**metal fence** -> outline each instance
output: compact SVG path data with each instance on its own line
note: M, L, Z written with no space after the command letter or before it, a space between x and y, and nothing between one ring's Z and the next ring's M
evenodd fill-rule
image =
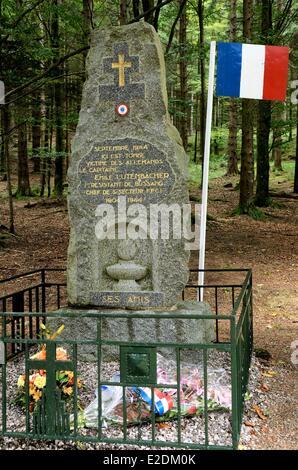
M39 270L27 274L28 286L17 291L14 285L21 277L15 276L4 282L5 295L0 298L3 311L0 316L1 409L0 436L46 439L54 439L181 448L216 449L236 449L239 441L245 395L247 387L252 349L252 276L250 270L206 270L207 281L203 287L196 284L197 270L191 271L191 279L183 294L184 299L195 299L198 291L204 287L204 299L212 306L212 313L206 315L188 314L187 321L199 325L202 320L212 322L215 333L214 341L209 343L180 343L179 338L169 339L135 335L131 338L119 338L115 326L119 322L129 322L131 330L135 331L139 322L145 325L144 331L151 331L153 327L165 332L171 329L171 322L185 321L185 317L172 313L147 313L131 312L116 314L112 311L76 313L63 308L59 313L60 323L64 322L66 335L52 340L41 337L41 319L49 325L58 315L49 311L63 306L65 299L65 280L50 280L50 276L64 275L62 270L54 271ZM191 413L184 413L184 371L189 362L197 366L200 374L202 391L200 405ZM214 406L215 400L210 395L212 386L211 379L214 370L221 370L228 380L227 386L231 395L231 407ZM162 423L163 419L156 412L157 391L172 392L175 397L175 416L168 415L170 425ZM106 419L103 390L107 387L116 387L122 398L117 405L117 419ZM95 388L97 392L97 424L91 428L82 427L79 405L85 407L92 399ZM29 376L37 370L46 372L46 385L33 410ZM73 383L69 400L64 401L57 386L57 375L61 371L73 372ZM161 380L157 373L161 356L170 363L174 371L174 380ZM15 403L17 384L19 375L24 375L24 402L22 411ZM87 322L89 330L77 338L68 325L78 320ZM46 351L46 358L33 358L32 354L43 347ZM151 398L150 404L144 403L140 390L146 390ZM82 362L81 357L86 349L94 362ZM58 360L57 349L63 347L68 356ZM78 381L79 377L83 383L92 383L92 389L79 388ZM220 434L216 423L224 423ZM113 362L107 359L113 350ZM120 372L116 381L114 371Z
M45 320L43 313L57 309L66 305L66 288L65 269L45 269L35 270L25 273L0 280L0 287L2 291L0 298L0 311L5 312L27 312L39 314L29 318L26 324L24 316L7 316L6 323L7 334L12 338L25 338L25 326L28 331L29 338L33 338L40 334L40 322ZM7 351L7 359L10 359L24 350L24 345L20 342L9 344Z

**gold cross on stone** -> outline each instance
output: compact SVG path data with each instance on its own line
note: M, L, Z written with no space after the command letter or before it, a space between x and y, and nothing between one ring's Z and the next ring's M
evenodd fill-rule
M139 81L140 79L140 59L138 55L129 55L129 48L127 43L119 43L114 46L114 52L113 57L103 57L103 72L107 81L111 73L113 74L113 83L100 84L99 89L99 97L101 101L112 101L117 105L122 102L127 104L130 100L138 98L142 100L145 96L145 84Z
M119 87L124 87L125 85L125 68L130 68L132 67L132 63L130 62L125 62L124 58L124 54L120 53L119 55L118 53L118 58L119 62L117 63L112 63L112 68L115 69L119 69Z

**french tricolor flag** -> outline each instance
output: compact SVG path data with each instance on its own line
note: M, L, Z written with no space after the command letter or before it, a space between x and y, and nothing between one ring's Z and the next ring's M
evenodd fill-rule
M256 45L236 43L229 43L217 42L218 50L217 71L216 96L225 96L266 100L285 100L287 85L289 52L288 47L264 45Z

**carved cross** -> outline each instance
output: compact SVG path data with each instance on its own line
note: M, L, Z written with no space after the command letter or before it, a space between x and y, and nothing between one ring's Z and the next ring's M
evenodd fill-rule
M119 55L118 53L118 58L119 62L117 63L112 62L112 68L115 69L119 69L119 87L124 87L125 85L125 68L130 68L132 67L132 63L130 62L125 62L124 55L125 54L120 53Z

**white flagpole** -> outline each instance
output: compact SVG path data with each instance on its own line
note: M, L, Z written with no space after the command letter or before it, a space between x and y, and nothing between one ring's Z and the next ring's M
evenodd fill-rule
M203 179L202 186L202 195L201 210L200 231L199 258L199 270L203 270L205 266L205 255L206 233L207 210L208 192L208 180L209 170L210 148L212 121L213 100L214 88L215 65L216 45L216 41L211 41L210 46L209 74L208 83L207 113L206 116L205 142L204 153ZM198 275L198 285L204 285L204 272L200 271ZM197 300L203 301L203 288L197 290Z

